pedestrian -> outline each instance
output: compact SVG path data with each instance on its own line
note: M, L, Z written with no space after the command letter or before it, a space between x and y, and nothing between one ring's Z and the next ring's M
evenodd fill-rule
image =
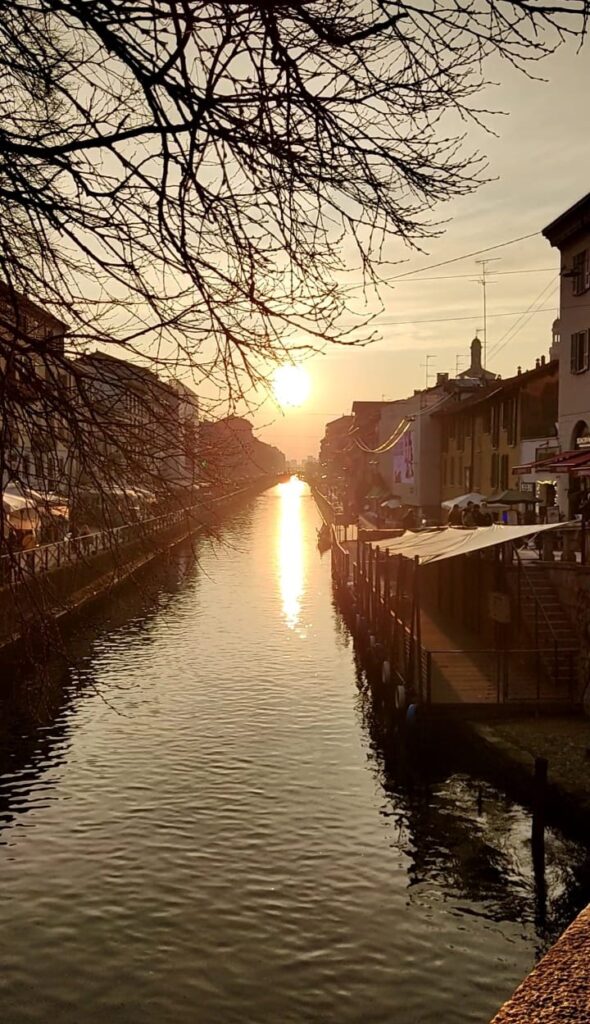
M462 525L467 528L474 528L476 524L475 525L474 511L473 513L474 506L473 502L469 501L466 506L462 513Z
M416 518L415 513L413 507L409 507L403 517L402 521L402 525L405 530L410 530L412 531L416 529Z
M458 526L462 525L462 514L458 504L454 504L450 512L448 522L449 526Z

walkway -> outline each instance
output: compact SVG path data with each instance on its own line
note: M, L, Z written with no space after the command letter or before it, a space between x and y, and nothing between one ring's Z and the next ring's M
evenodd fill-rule
M590 908L586 908L578 917L519 987L513 996L493 1019L492 1024L566 1024L586 1024L590 1019Z

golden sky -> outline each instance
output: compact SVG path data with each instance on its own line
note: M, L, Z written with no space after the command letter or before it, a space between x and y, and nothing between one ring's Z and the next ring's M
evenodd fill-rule
M390 277L538 231L590 189L590 106L590 46L579 53L568 44L536 69L545 80L531 81L499 62L489 64L487 76L499 84L482 94L480 106L505 112L488 120L497 136L470 129L466 149L480 149L488 156L490 181L474 194L436 209L435 218L448 222L441 237L427 244L423 254L413 254L393 242L388 253L390 260L407 260L386 272ZM473 257L446 266L402 279L382 292L383 311L376 321L382 339L364 350L332 349L307 361L312 393L302 407L281 414L268 403L254 418L262 438L296 458L317 452L325 421L349 411L353 399L399 398L426 383L425 357L429 354L430 384L438 372L466 369L470 340L482 324L482 290L477 281L480 270ZM488 367L505 377L533 365L536 357L548 351L558 299L558 253L540 236L486 254L500 259L488 265ZM541 311L529 317L519 316L532 305ZM347 283L355 284L353 273Z

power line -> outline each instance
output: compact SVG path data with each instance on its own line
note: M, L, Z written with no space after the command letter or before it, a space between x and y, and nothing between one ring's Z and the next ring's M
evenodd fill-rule
M540 309L534 309L535 306L544 299L547 292L554 287L559 277L559 273L555 278L550 281L541 291L525 311L520 315L519 320L515 324L511 325L498 341L493 345L490 355L496 356L505 346L525 325Z
M503 271L493 271L493 277L529 274L555 272L555 267L549 268L528 268L519 270ZM421 278L416 281L405 281L409 284L414 283L418 284L424 281L466 280L473 280L473 274L461 274L457 275L446 275Z
M400 326L420 324L455 322L460 321L472 321L477 320L481 313L480 311L467 316L416 320L396 321L390 320L380 321L376 319L370 322L376 326ZM528 309L523 311L515 311L492 314L488 314L487 319L520 316L530 311ZM554 306L533 311L536 313L554 311ZM341 326L354 326L349 324Z
M383 279L384 282L396 280L451 264L489 252L512 245L531 238L539 236L542 232L536 231L529 234L512 239L475 251L471 252L418 269L405 272L394 276L388 279Z

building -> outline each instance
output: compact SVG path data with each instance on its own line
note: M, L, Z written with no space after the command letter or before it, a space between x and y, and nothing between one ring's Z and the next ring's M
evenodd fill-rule
M143 492L162 498L183 493L188 497L195 482L197 452L198 400L184 384L163 381L150 369L102 351L79 357L73 365L77 399L77 415L81 443L79 484L82 488L114 494Z
M572 458L561 458L559 465L558 499L562 512L571 515L576 513L584 494L590 487L590 192L544 228L543 235L560 252L560 268L559 355L560 365L559 388L559 441L562 455L572 454Z
M441 448L440 471L442 501L451 501L467 493L476 492L489 499L503 500L518 507L539 502L551 503L551 495L529 487L521 488L522 502L518 502L516 469L522 465L524 451L555 448L559 373L557 360L546 361L542 356L535 368L505 380L488 380L477 392L465 395L457 394L433 414L440 424ZM535 476L527 483L536 484Z
M439 420L433 417L433 413L456 395L467 396L480 391L497 379L496 375L482 366L482 343L476 336L470 344L470 366L453 380L448 374L439 373L435 386L417 390L410 396L392 401L353 401L351 416L339 418L328 424L320 449L320 459L328 491L333 490L347 508L358 511L368 508L377 514L381 502L394 498L401 506L413 507L428 519L437 521L440 515L441 487L440 465L441 455L441 430Z
M345 492L350 466L350 451L352 444L350 433L353 423L353 415L344 415L327 423L325 427L325 432L320 444L319 457L321 484L325 491L340 500Z
M68 495L76 472L75 456L72 432L71 398L72 390L71 365L65 353L66 325L42 307L0 283L0 360L2 489L12 485L25 490L33 489L44 495Z
M482 366L482 344L477 335L470 344L470 366L455 378L450 378L449 373L438 373L435 386L413 392L412 396L389 403L382 408L379 437L382 453L377 456L380 476L390 493L403 504L414 507L430 520L439 520L441 505L441 422L436 415L437 411L453 401L464 401L471 396L477 396L497 379L497 375Z
M204 482L210 486L223 486L244 483L262 476L275 475L285 472L286 462L284 454L277 448L261 441L253 435L253 425L246 419L236 416L229 416L215 421L203 421L200 428L200 457Z

